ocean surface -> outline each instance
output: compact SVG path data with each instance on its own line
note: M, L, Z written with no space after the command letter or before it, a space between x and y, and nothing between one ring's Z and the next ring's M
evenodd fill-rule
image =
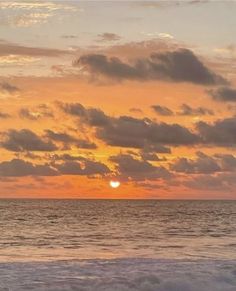
M151 291L236 291L236 201L176 201L142 200L0 200L0 290L60 290L133 291L137 290Z

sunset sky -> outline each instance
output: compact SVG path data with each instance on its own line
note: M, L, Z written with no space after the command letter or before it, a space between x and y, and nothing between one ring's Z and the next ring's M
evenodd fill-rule
M236 199L236 1L230 1L44 1L0 1L0 125L0 198L137 198L184 199ZM116 190L109 186L109 180L117 180L122 183Z

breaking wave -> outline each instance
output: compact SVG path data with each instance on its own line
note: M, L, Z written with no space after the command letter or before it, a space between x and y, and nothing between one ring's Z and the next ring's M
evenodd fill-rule
M195 261L144 259L130 259L125 259L60 261L48 262L0 263L0 291L12 290L17 291L33 290L44 291L61 290L96 291L236 291L236 261L207 261L201 260Z

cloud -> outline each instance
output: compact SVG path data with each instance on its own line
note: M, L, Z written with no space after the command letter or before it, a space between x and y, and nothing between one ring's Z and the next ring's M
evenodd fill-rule
M19 111L19 115L20 117L25 119L34 120L36 121L43 118L51 118L54 116L50 108L45 104L41 104L34 108L21 108Z
M88 140L82 139L78 139L76 143L76 145L78 148L85 149L97 149L97 145L95 143L91 142Z
M2 135L5 137L4 140L1 141L1 146L6 149L10 151L20 152L23 151L52 151L57 150L57 148L55 144L54 144L50 141L44 140L36 134L30 130L26 129L22 129L18 131L13 129L12 129Z
M82 156L78 156L69 154L65 153L67 154L59 154L61 155L55 154L49 154L48 157L51 161L55 162L56 161L85 161L86 159L86 158Z
M170 166L170 169L174 171L189 174L206 174L213 173L221 171L221 168L213 157L208 156L201 152L197 152L197 159L193 160L194 159L188 159L183 157L176 160L175 163Z
M135 159L133 156L125 154L118 154L120 155L110 157L110 161L116 164L116 169L118 173L122 178L130 180L136 180L134 181L141 180L148 180L167 179L171 177L171 176L170 172L163 167L158 167L153 165L147 161Z
M208 90L207 92L212 96L214 100L218 101L227 102L236 102L236 89L235 89L228 87L221 87L216 90Z
M19 88L14 85L11 84L7 82L0 82L0 91L3 91L1 92L12 94L19 91Z
M194 144L198 142L198 137L193 133L186 128L181 126L177 124L157 123L148 119L139 119L127 116L122 116L117 118L111 118L109 123L102 127L98 127L96 131L96 136L101 139L108 144L112 146L129 147L138 148L142 148L148 145L171 145L175 146L182 145L189 145Z
M129 116L112 117L107 115L99 109L93 108L86 108L78 103L62 103L60 106L64 112L73 116L78 117L81 123L94 128L96 137L111 146L133 148L139 148L159 146L187 146L200 144L210 146L215 145L227 147L231 147L235 146L236 140L236 118L234 117L216 121L212 123L208 123L201 121L195 124L195 131L189 129L179 124L173 123L157 122L147 118L136 118ZM208 114L212 112L203 107L196 108L192 108L189 106L184 106L185 114Z
M54 141L57 141L65 143L74 143L78 140L76 138L64 132L55 132L52 130L48 130L50 129L46 130L45 131L45 136L50 139Z
M85 115L86 111L84 107L84 106L79 103L65 103L57 102L58 106L66 113L74 116L81 117Z
M153 161L157 162L157 161L159 162L166 161L166 158L161 158L154 153L143 151L141 151L140 155L143 160L149 161Z
M71 13L72 12L77 12L82 10L75 5L69 5L65 3L54 2L44 1L2 1L0 7L0 20L1 18L0 25L7 25L15 27L31 27L34 25L39 25L47 23L50 18L57 16L64 17L67 11ZM11 17L8 16L11 15Z
M45 165L33 165L32 163L19 159L14 159L10 161L5 161L0 163L0 176L3 177L13 177L34 176L53 176L58 175L58 173L56 169L54 169L48 165L44 164Z
M197 157L194 159L190 159L182 157L177 159L174 163L170 164L170 169L177 172L189 174L211 174L219 172L231 172L236 171L236 157L230 154L216 154L212 156L207 155L201 152L197 152L196 155Z
M198 142L198 137L188 129L177 124L157 123L147 118L140 119L128 116L112 117L109 116L99 109L93 108L89 108L87 109L78 103L60 103L59 105L64 112L73 116L80 118L80 121L90 126L95 127L95 132L96 136L107 144L113 146L122 147L143 148L147 146L150 147L158 147L166 152L165 145L172 145L176 146L181 145L191 145Z
M159 115L164 116L171 116L177 114L175 115L186 116L197 116L210 115L214 115L214 112L211 110L207 108L203 107L192 108L192 107L186 104L182 104L179 112L175 113L170 109L169 108L164 106L156 105L151 106L154 111Z
M29 47L13 43L2 41L0 41L0 56L17 55L29 56L33 57L37 56L38 57L58 57L69 53L69 51L47 48L33 47Z
M32 64L40 61L40 58L27 56L13 55L7 55L3 56L0 56L0 65L1 67L6 69L7 68L10 66L14 66L14 65L19 67L22 66L27 66L30 64Z
M202 121L197 123L196 126L203 144L214 145L231 147L235 147L236 143L236 117L231 117L233 118L228 118L215 121L215 122L210 124Z
M10 114L2 112L0 112L0 119L6 119L11 117Z
M159 9L176 7L186 5L191 5L208 3L210 1L208 0L190 0L180 1L174 0L176 1L139 1L135 2L135 5L139 5L144 7L154 9L152 8L157 8Z
M118 35L114 33L102 33L104 34L99 34L98 37L99 37L99 41L106 41L104 42L108 41L110 42L113 41L117 41L121 39L122 38Z
M77 146L78 148L89 149L95 149L97 148L96 144L85 139L81 139L70 135L64 132L55 132L51 130L45 130L45 134L47 138L53 141L57 142L61 142L63 143L65 148L69 148L69 145L73 144Z
M74 161L67 161L59 165L57 165L57 169L59 170L61 174L66 175L78 175L85 176L102 175L102 176L109 173L110 171L108 167L104 164L100 162L88 160L89 159L82 159L84 160L80 162Z
M235 191L236 181L236 173L234 172L232 173L220 173L217 175L203 175L195 176L191 179L188 180L184 182L184 185L190 188L199 190L210 191Z
M217 159L220 166L223 172L224 171L236 171L236 157L234 155L230 154L218 154L214 155L216 159Z
M151 39L150 39L137 42L133 41L125 43L118 44L114 44L111 46L106 48L106 51L109 56L116 56L120 58L124 58L124 60L127 60L131 58L133 59L137 58L138 59L144 59L149 56L154 52L158 52L175 51L179 49L180 49L180 45L176 42L174 42L169 39L157 38L155 33Z
M154 106L151 106L154 111L159 115L164 116L170 116L174 115L173 111L170 109L164 106L156 105L152 105Z
M87 108L87 109L82 105L79 103L58 103L59 106L64 112L73 116L78 117L86 123L92 126L104 126L109 123L110 118L101 110L96 108Z
M174 38L171 34L167 33L160 33L157 35L161 38L173 39Z
M236 51L236 45L232 43L233 44L228 45L224 47L219 47L214 49L214 52L222 54L227 54L229 56L233 57Z
M202 190L207 191L207 190L214 191L224 190L224 191L228 190L228 186L222 179L217 176L207 175L199 175L201 176L192 177L194 178L188 180L184 182L184 185L192 189Z
M142 114L144 112L139 108L137 108L133 107L128 110L132 113Z
M148 57L137 58L133 63L127 63L116 57L107 58L107 56L99 54L90 54L81 56L73 65L81 67L86 71L90 72L94 77L99 75L118 80L139 80L143 81L154 80L162 80L176 82L188 82L196 84L209 85L213 85L223 83L226 81L220 76L216 74L206 67L193 52L187 49L179 49L179 50L155 53L152 54Z
M71 35L73 34L68 35L70 34L67 34L60 36L65 39L73 39L77 38L77 35Z
M110 173L109 168L104 164L100 162L88 159L81 156L73 159L70 155L65 154L60 156L56 155L50 156L48 158L50 163L40 164L32 164L31 162L25 161L21 159L13 159L9 161L5 161L0 163L0 177L12 177L35 176L48 176L69 175L92 176L103 176ZM58 164L57 161L64 161Z
M209 115L214 115L214 112L208 108L202 107L193 108L186 104L182 104L178 113L178 115L188 116L192 116Z
M169 154L171 153L171 149L169 147L159 144L146 144L142 149L143 152L148 153L164 153Z
M187 179L182 182L184 186L193 189L208 191L233 191L236 184L236 157L231 154L215 154L212 156L207 155L201 152L196 152L197 157L194 159L180 158L174 161L174 163L170 164L170 170L175 172L187 174Z

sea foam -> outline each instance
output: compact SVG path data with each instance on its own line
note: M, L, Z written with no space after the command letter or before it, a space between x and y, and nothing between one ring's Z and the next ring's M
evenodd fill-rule
M6 290L23 291L28 290L49 291L55 290L62 291L74 290L83 291L236 291L236 261L196 261L137 259L132 259L128 259L65 261L23 263L4 263L0 264L0 291Z

